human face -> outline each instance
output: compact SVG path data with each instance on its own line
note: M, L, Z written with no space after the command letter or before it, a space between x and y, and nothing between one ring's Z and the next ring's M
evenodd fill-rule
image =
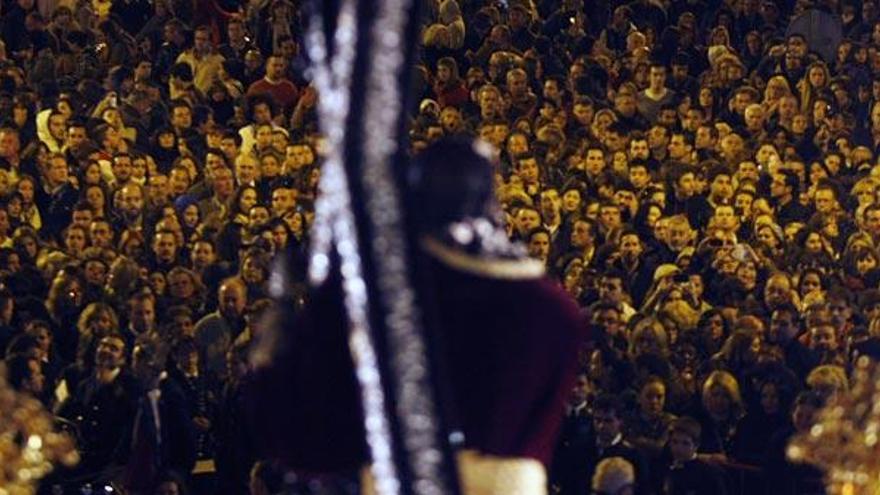
M683 199L691 197L695 191L695 177L693 173L689 172L682 175L677 182L678 187L677 190L678 196Z
M585 161L585 170L589 175L594 177L599 175L605 167L604 155L602 151L597 149L590 149L587 153Z
M543 192L540 197L540 204L543 217L549 219L555 219L561 206L561 202L557 190L553 189L548 189Z
M621 433L622 421L618 418L614 412L596 410L593 416L593 426L600 444L609 445Z
M684 158L689 151L689 147L683 135L679 134L674 134L670 140L668 147L669 157L676 160Z
M567 213L575 212L579 210L581 205L581 195L579 191L573 189L565 192L562 197L562 209Z
M86 209L84 210L74 210L72 217L72 224L83 228L88 229L90 224L92 220L93 215L91 210Z
M248 256L242 265L242 277L248 284L259 284L263 282L265 278L264 272L256 258L252 256Z
M738 222L733 208L729 206L722 206L724 205L716 207L713 219L716 227L725 230L731 230L736 228Z
M50 161L48 173L47 175L52 185L57 186L67 182L69 178L69 170L67 162L64 158L55 158Z
M810 272L804 274L802 283L801 284L801 295L805 296L810 293L816 291L821 290L821 281L818 274Z
M633 260L637 259L642 252L642 248L640 240L638 236L633 234L627 234L622 237L620 241L620 247L619 249L622 257L626 259Z
M183 213L183 221L186 226L190 228L194 228L198 225L199 219L199 211L197 205L191 204L186 207Z
M617 278L603 278L598 288L600 300L611 302L618 302L622 300L624 294L623 283L621 279Z
M813 66L809 71L808 77L811 86L815 88L820 88L825 86L826 82L825 72L822 68L818 66Z
M287 244L289 236L288 230L281 225L276 225L272 230L271 234L273 243L276 249L283 249Z
M823 244L822 239L820 234L814 232L809 234L805 242L805 247L808 252L813 253L817 253L821 252L823 248Z
M650 182L650 176L646 168L642 166L636 167L630 167L629 171L629 175L630 181L636 189L640 190L648 186Z
M748 192L743 192L735 195L734 205L737 211L741 212L742 216L747 217L751 216L751 209L754 199L753 195Z
M86 130L84 127L74 126L70 126L67 131L67 143L68 147L75 150L79 148L86 139Z
M676 432L670 433L669 444L670 452L675 460L679 462L684 462L693 459L697 451L697 446L691 437L682 433Z
M630 159L635 160L635 159L646 160L650 157L650 151L647 140L640 139L638 140L631 140L629 148L629 153Z
M635 195L632 191L624 190L617 190L614 195L615 202L621 206L629 211L631 215L634 215L638 207L638 201Z
M723 416L727 415L729 413L732 402L730 397L726 390L719 383L710 387L704 401L704 405L709 412L714 415Z
M232 173L228 168L223 168L216 171L213 180L213 186L215 194L218 198L229 198L232 194L234 190L234 182Z
M177 244L174 234L170 232L160 232L156 234L153 245L153 248L157 258L162 261L167 263L172 262L175 260L177 253Z
M281 57L274 56L269 58L266 64L266 70L267 78L274 80L277 80L283 77L286 66L285 60Z
M546 261L549 255L550 243L550 237L545 233L542 232L532 235L528 245L528 249L529 255L542 261Z
M256 147L260 149L267 149L272 143L272 127L267 124L262 124L257 128L255 137L256 143Z
M287 212L292 211L296 203L296 199L294 191L292 189L280 188L273 191L271 200L272 204L272 211L275 217L282 217Z
M256 227L264 225L270 220L270 216L269 211L264 207L260 206L256 206L251 208L248 215L249 223L249 227Z
M249 184L257 180L258 176L258 169L256 163L250 160L240 160L236 165L236 178L239 184Z
M173 108L171 121L173 126L178 129L189 129L192 124L192 112L190 108L185 106L180 106Z
M215 258L215 254L212 244L205 242L197 242L192 251L191 258L195 268L200 269L214 262Z
M653 381L642 387L639 397L639 405L642 412L648 416L653 417L660 415L663 411L665 403L666 392L666 388L661 382Z
M666 232L666 238L669 245L673 251L678 252L685 248L690 243L692 236L692 230L683 222L671 222Z
M127 156L119 156L114 159L112 167L113 173L118 183L123 184L127 182L132 176L133 169L131 158Z
M797 335L797 326L791 316L787 311L783 312L775 311L770 319L770 332L768 336L771 341L781 344L785 344Z
M759 177L758 174L759 173L758 168L755 162L751 161L744 161L739 164L738 169L738 175L739 179L749 179L755 181L757 181Z
M63 141L65 136L66 118L62 114L57 114L49 117L48 124L49 131L53 138L60 141Z
M864 276L868 272L876 268L877 266L877 260L873 255L867 254L858 259L856 264L857 270L859 274Z
M169 182L170 188L170 192L175 195L183 194L190 186L190 179L188 173L181 169L173 169L170 176Z
M736 274L737 279L741 282L746 290L751 290L755 287L757 276L757 271L754 263L746 262L747 263L742 263L737 267Z
M762 129L764 121L764 114L761 106L754 105L747 108L744 115L747 128L754 132Z
M121 338L113 336L108 336L100 340L96 349L95 361L96 367L104 369L112 369L117 368L123 364L124 360L124 354L125 346L124 342Z
M869 210L866 215L865 220L865 227L868 232L874 236L880 236L880 210Z
M651 68L649 74L649 84L652 90L658 91L662 89L665 85L666 79L666 69L663 67L655 66Z
M185 273L175 273L169 279L168 284L171 295L178 299L186 299L192 297L195 292L195 285L191 277Z
M102 262L98 261L90 261L86 262L84 271L86 282L94 286L102 287L106 281L107 269L106 265Z
M242 287L235 284L225 284L220 288L219 295L219 305L221 313L227 317L237 318L242 316L247 303L247 299L246 294Z
M194 50L199 53L203 54L210 51L211 45L210 37L209 32L205 29L197 29L194 34Z
M830 190L826 189L820 189L815 194L815 206L817 211L824 214L831 213L836 205L836 201L834 197L834 193Z
M314 163L315 157L311 147L306 145L292 145L287 147L287 155L286 157L288 162L294 164L294 168L298 168L310 165Z
M771 277L768 281L765 287L765 296L764 298L770 307L776 307L791 300L791 285L787 278L783 277Z
M139 215L143 208L143 196L140 187L132 185L127 185L120 190L119 201L119 208L126 214L134 216Z
M78 228L69 228L64 239L67 252L76 255L83 251L86 245L86 236L82 229Z
M537 162L534 158L520 160L518 174L525 184L533 184L537 182L539 173Z
M251 208L257 203L257 193L255 189L250 188L243 190L239 198L239 210L242 212L249 212Z
M817 351L824 352L835 351L837 348L837 340L834 327L830 325L820 325L811 329L810 334L810 344L811 348Z
M717 201L729 199L733 196L733 189L731 177L725 174L720 174L714 178L710 186L710 195Z
M623 223L621 209L617 206L601 206L599 213L599 220L606 229L610 230L618 227Z
M708 126L703 125L697 128L695 136L695 142L694 142L696 149L700 150L711 149L715 148L715 141L712 135L712 129Z
M540 226L541 222L541 217L537 211L530 209L523 208L518 211L517 216L517 224L520 234L524 234Z

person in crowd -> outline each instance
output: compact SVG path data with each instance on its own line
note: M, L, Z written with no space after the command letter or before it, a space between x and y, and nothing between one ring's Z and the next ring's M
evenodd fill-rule
M746 0L733 6L704 2L443 1L424 12L407 152L414 157L443 137L481 138L495 147L493 171L503 229L578 305L593 338L579 344L578 380L567 407L560 403L561 434L547 434L549 485L563 493L719 493L717 474L727 493L823 494L819 472L784 459L785 444L794 433L808 431L824 401L848 390L855 358L877 356L880 322L876 293L880 279L880 65L876 64L878 2L825 2L818 7L841 21L842 42L832 50L797 32L796 18L808 4ZM78 4L8 0L0 9L0 344L13 388L36 397L76 428L81 467L54 480L108 480L134 465L131 440L144 414L142 400L160 390L160 405L182 392L195 445L195 462L154 463L135 492L202 495L274 492L281 466L257 452L245 416L246 356L261 330L256 318L271 293L273 255L294 258L294 288L308 285L305 267L327 140L318 130L319 89L304 66L308 15L301 2L125 1ZM174 349L171 360L135 360L138 341L158 334ZM297 311L314 296L297 288Z

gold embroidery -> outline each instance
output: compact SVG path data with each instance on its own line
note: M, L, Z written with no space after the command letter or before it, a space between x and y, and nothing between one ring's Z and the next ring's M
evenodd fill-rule
M497 457L484 455L468 450L457 453L457 461L462 488L465 495L546 495L546 475L543 465L534 459ZM362 495L376 495L369 469L365 468L362 472Z

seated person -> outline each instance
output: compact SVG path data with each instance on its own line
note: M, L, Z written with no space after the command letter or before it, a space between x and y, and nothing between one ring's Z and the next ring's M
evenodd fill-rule
M672 461L664 478L663 489L664 493L671 495L702 494L726 494L722 472L715 466L699 458L697 451L700 442L701 428L699 422L692 418L684 416L675 420L670 427L667 446L671 454Z

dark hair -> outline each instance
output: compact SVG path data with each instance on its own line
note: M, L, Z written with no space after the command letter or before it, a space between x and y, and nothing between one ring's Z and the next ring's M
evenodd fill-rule
M7 369L9 384L16 390L21 390L22 386L27 379L31 378L32 373L29 365L31 361L38 361L36 357L22 353L15 353L6 356L5 360Z
M160 486L166 483L173 483L177 486L179 495L189 495L189 490L184 476L177 472L169 469L158 474L153 485L153 490L149 493L156 493Z
M477 151L473 140L462 138L445 138L432 144L418 155L408 170L407 182L410 186L410 201L418 219L417 223L427 230L439 229L452 222L466 217L477 218L487 216L486 207L494 202L493 181L493 168L488 159Z
M683 434L691 439L695 445L699 445L701 436L701 426L699 422L693 418L688 416L683 416L675 419L669 426L669 434L670 436L675 433Z
M609 394L604 394L597 396L593 403L593 410L612 413L619 419L623 419L624 409L624 403L617 395Z

